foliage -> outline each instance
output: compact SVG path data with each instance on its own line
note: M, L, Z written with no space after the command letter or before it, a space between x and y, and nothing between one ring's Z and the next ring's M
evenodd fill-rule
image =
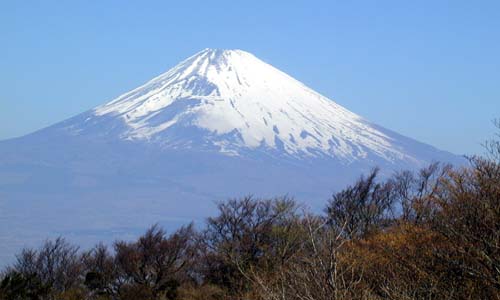
M314 214L303 209L291 198L257 199L249 197L219 202L217 215L208 219L204 228L197 232L191 224L169 234L155 224L135 241L116 241L111 249L102 244L83 252L61 238L46 242L38 249L24 249L17 257L16 262L2 273L0 283L0 299L10 300L81 299L109 300L238 299L260 300L427 299L500 299L500 174L500 143L491 140L487 145L487 157L471 157L469 167L457 168L435 163L416 173L400 172L385 180L379 180L377 168L336 194L328 201L323 214Z

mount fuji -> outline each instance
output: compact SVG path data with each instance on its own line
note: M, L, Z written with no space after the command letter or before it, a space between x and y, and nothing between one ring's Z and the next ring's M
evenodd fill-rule
M143 85L109 102L67 120L25 136L0 142L0 262L7 262L20 247L33 244L45 238L61 235L76 239L85 246L99 241L132 236L155 221L169 227L195 220L201 220L214 211L214 201L251 194L262 197L288 194L316 209L321 208L331 193L377 165L387 174L402 169L416 169L436 161L462 164L461 158L393 132L370 122L314 91L298 81L245 51L205 49Z

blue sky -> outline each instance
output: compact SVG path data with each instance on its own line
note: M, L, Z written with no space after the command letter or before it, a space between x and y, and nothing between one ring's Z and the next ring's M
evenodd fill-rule
M4 1L0 2L0 140L22 135L52 124L108 101L172 67L181 60L204 48L236 48L245 50L284 71L342 105L374 122L403 134L458 154L482 153L481 143L495 132L490 120L500 117L500 1L195 1Z

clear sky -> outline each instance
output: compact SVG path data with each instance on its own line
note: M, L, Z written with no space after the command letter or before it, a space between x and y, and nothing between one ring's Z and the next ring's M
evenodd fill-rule
M205 48L243 49L282 70L340 104L374 122L408 136L458 154L482 153L480 143L493 135L492 119L500 117L500 1L290 1L97 1L0 1L0 140L20 136L70 117L107 101L139 85L170 68L183 59Z

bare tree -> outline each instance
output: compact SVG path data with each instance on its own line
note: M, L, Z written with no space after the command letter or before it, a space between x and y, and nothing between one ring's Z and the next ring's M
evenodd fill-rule
M328 203L326 210L329 220L330 225L334 227L348 238L360 238L381 227L386 226L394 216L393 210L394 198L394 190L392 182L378 183L376 179L378 173L378 169L374 169L367 177L362 176L353 186L350 186L340 192L336 193Z
M129 294L133 289L136 293L139 289L143 295L147 295L153 299L158 299L165 297L168 299L175 299L177 290L179 284L178 277L182 271L186 269L190 263L194 253L192 247L193 225L183 227L167 237L165 232L156 225L154 225L142 236L136 242L130 243L121 241L115 243L115 249L116 253L115 260L118 270L119 277L124 278L120 281L127 283L122 285L121 289L127 289Z
M500 293L500 164L491 160L475 158L473 169L465 169L452 172L449 179L445 182L446 186L446 194L438 200L439 210L437 215L432 221L432 228L443 236L450 245L448 249L439 249L435 252L438 258L450 262L449 269L455 268L464 278L469 278L482 288L477 292L485 297L496 295L498 300Z
M116 264L115 263L115 257L110 252L104 244L98 244L92 249L82 254L82 260L85 270L84 269L85 275L84 284L91 292L92 296L108 296L114 299L118 297L121 287L126 283L127 279L120 275Z
M297 238L292 236L293 226L291 221L296 218L297 205L293 200L286 197L266 200L253 199L252 197L247 197L240 200L235 199L224 202L218 203L219 216L207 219L207 228L204 233L204 243L207 250L206 255L207 268L206 273L207 278L213 278L212 274L226 273L218 278L224 281L219 283L226 287L231 293L236 294L249 289L251 284L250 274L261 267L271 271L293 253L294 248L293 244L297 242Z
M495 161L500 164L500 119L496 119L492 122L497 129L497 131L494 138L485 142L483 145L487 151L487 157L491 160Z
M435 162L415 173L409 171L397 172L389 181L394 190L394 202L400 206L402 211L401 220L405 222L410 222L416 224L421 224L429 220L436 211L437 208L433 200L439 193L443 191L443 184L452 169L451 165L446 164L442 164Z
M48 240L38 249L23 249L17 257L16 261L13 266L9 268L8 272L11 276L11 278L15 277L24 279L27 283L32 284L36 283L37 296L41 299L54 299L56 295L79 287L80 283L82 266L79 259L78 250L79 248L70 244L64 238L58 238L54 240Z
M306 213L301 221L301 225L304 234L302 242L296 253L287 260L274 274L264 273L254 273L252 280L257 283L259 295L262 299L277 300L328 300L355 299L364 293L356 289L362 278L362 272L347 260L343 258L346 243L349 243L342 231L347 225L347 220L345 226L335 227L330 226L327 219Z

